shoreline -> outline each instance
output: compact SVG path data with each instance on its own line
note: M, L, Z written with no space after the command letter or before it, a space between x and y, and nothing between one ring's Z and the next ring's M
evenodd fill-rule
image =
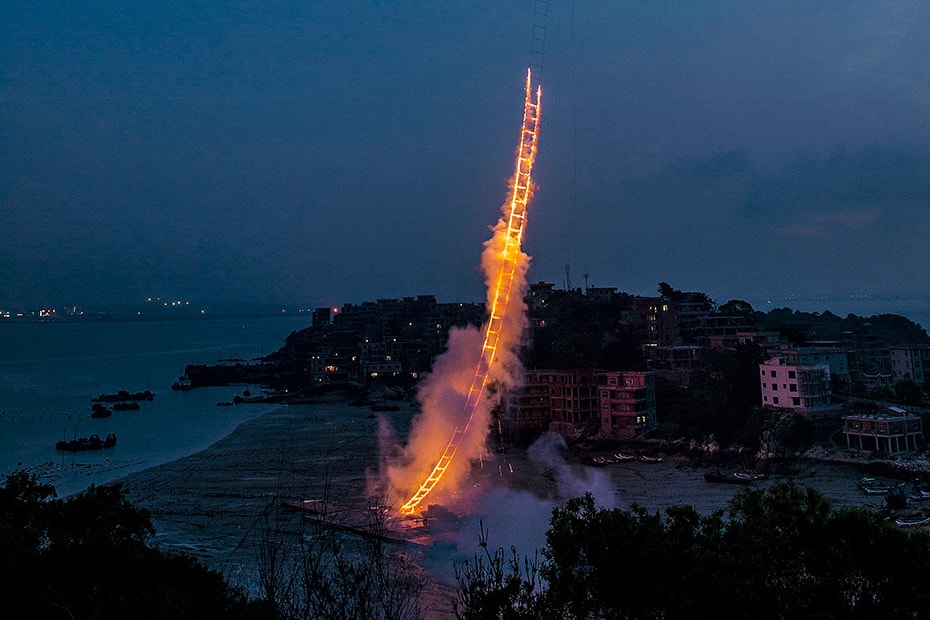
M367 510L365 491L368 472L378 467L378 417L367 408L354 407L335 397L310 405L285 405L240 423L230 434L194 454L119 477L114 482L122 485L130 502L149 511L156 531L153 543L162 549L190 554L227 576L234 584L247 585L254 581L264 516L276 511L282 502L324 497L340 504ZM467 535L479 517L491 519L480 510L497 511L496 518L505 520L495 530L505 533L521 519L508 513L507 500L489 509L497 493L520 494L540 512L570 497L592 489L618 507L626 508L635 503L651 511L662 511L669 506L687 504L704 513L723 508L744 485L711 484L702 479L706 468L692 466L674 456L656 464L633 462L591 468L577 462L577 454L556 455L554 462L543 462L530 450L515 450L498 458L513 470L513 475L499 475L496 463L477 473L476 483L487 488L477 500L478 514L463 518L460 547L441 549L450 560L458 554L469 558L478 549ZM817 489L835 506L859 506L882 509L883 498L864 495L856 486L863 474L855 464L806 459L798 474L789 478L800 486ZM418 408L405 402L399 411L386 414L401 437ZM762 489L790 477L776 476L750 485ZM299 530L298 515L285 516L285 526ZM544 529L549 513L532 516ZM493 543L507 546L512 542L495 535ZM535 534L544 542L544 530Z

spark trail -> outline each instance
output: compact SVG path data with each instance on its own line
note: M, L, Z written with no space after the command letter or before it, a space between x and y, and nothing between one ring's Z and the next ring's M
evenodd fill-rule
M531 195L531 173L537 151L540 110L541 88L537 88L534 99L531 83L531 71L527 70L524 110L511 193L509 213L503 233L503 246L497 259L499 263L497 274L489 293L490 310L479 361L466 398L462 417L464 421L457 425L442 454L435 466L416 492L400 509L401 514L408 515L414 514L420 504L440 481L452 462L474 418L488 382L488 375L495 361L502 334L508 326L505 321L516 272L519 267L527 204Z

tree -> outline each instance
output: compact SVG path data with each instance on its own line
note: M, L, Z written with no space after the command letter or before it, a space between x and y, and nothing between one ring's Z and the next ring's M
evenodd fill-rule
M33 474L18 472L8 475L0 489L0 593L8 609L25 611L32 618L180 618L224 618L237 616L247 608L244 594L226 583L220 574L210 570L188 557L163 553L148 546L148 542L154 531L147 511L135 507L127 501L119 485L91 486L87 491L66 499L57 499L53 486L39 483Z
M700 516L691 506L671 507L662 515L633 506L630 510L597 508L591 495L569 500L563 508L554 509L539 571L543 579L538 595L520 600L502 595L501 588L470 589L469 609L480 609L489 599L520 603L509 617L570 618L680 618L711 617L776 619L833 617L856 618L930 618L930 533L899 529L871 510L856 508L833 509L821 493L782 482L764 491L749 489L736 493L726 510ZM510 592L522 587L502 580ZM471 581L459 582L462 589L472 588ZM459 617L498 617L459 613Z
M924 395L922 387L911 379L905 379L895 383L893 387L896 399L903 404L914 406L922 406L924 403Z
M511 547L508 555L501 547L492 553L488 544L488 535L482 523L480 527L479 542L481 553L474 556L473 560L455 566L455 575L459 588L453 603L453 610L458 620L518 620L538 618L538 559L520 558L515 547Z
M754 316L755 312L751 304L743 300L735 299L726 302L718 307L718 313L725 315L735 315L750 319Z
M262 600L269 620L338 619L368 619L400 620L420 618L421 595L425 582L420 570L407 554L386 538L386 511L379 509L369 510L367 529L358 528L348 541L341 535L329 511L329 504L325 501L306 531L307 521L301 518L295 531L279 509L278 497L267 506L261 518L259 580Z

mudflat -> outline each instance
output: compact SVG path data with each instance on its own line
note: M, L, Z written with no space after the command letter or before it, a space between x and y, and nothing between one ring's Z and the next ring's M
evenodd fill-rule
M398 437L404 437L417 410L414 404L403 403L398 411L373 413L370 408L349 406L343 399L335 398L315 404L284 406L239 426L233 433L196 454L119 479L133 503L150 511L156 529L155 544L161 548L191 554L237 583L248 586L256 581L260 541L266 536L269 523L299 535L302 515L280 511L281 504L319 498L364 511L370 505L365 493L369 473L378 469L380 416L385 416ZM545 449L513 450L493 456L474 472L474 486L477 494L513 493L540 499L533 507L545 512L568 497L591 491L603 502L625 508L635 503L653 512L675 505L690 504L703 514L723 507L744 485L716 484L704 481L705 469L690 466L684 458L668 455L660 463L622 462L591 468L555 443ZM865 495L855 486L862 474L851 465L809 460L796 467L792 480L800 486L818 489L834 506L868 506L883 508L884 498ZM472 534L483 509L481 500L472 502L477 513L463 520L463 536L451 546L447 538L431 552L430 565L444 566L436 580L440 593L451 593L451 562L457 557L469 557L477 550ZM750 484L751 488L765 488L785 478L776 476ZM509 500L497 501L499 518L507 518ZM533 520L543 529L549 514L538 514ZM513 507L511 518L516 521L528 518ZM508 547L511 541L495 538L493 544ZM217 416L227 409L217 408Z

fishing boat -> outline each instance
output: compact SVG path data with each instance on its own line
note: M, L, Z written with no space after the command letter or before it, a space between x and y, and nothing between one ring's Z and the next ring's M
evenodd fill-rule
M904 482L896 485L882 484L874 480L870 482L861 482L858 486L861 491L867 495L886 495L893 490L898 489L904 486Z
M912 527L925 525L930 524L930 516L922 516L920 517L912 518L908 519L902 518L898 519L897 518L895 522L898 527Z
M56 450L73 452L84 451L97 450L114 447L117 441L116 434L110 433L102 441L98 434L93 434L88 437L77 438L70 440L64 440L56 442Z
M117 393L113 394L104 393L95 398L93 402L105 402L114 403L132 401L146 400L150 401L154 399L154 395L149 389L142 392L137 392L131 393L126 390L119 390Z
M738 479L745 480L750 482L754 481L767 479L768 475L763 473L751 472L736 472L732 475Z
M619 462L630 461L635 460L635 456L622 453L619 452L614 454L614 459Z
M98 402L95 402L92 406L92 411L90 417L95 419L106 418L111 417L112 413L111 409L104 406Z
M184 376L181 376L172 384L171 389L177 391L188 391L193 389L192 383L190 379Z
M713 471L704 473L704 477L705 481L712 483L748 484L750 484L755 481L749 478L739 477L733 474L728 475L723 473L718 469Z
M130 402L117 402L113 404L112 409L117 411L132 410L140 410L140 405L135 401Z

